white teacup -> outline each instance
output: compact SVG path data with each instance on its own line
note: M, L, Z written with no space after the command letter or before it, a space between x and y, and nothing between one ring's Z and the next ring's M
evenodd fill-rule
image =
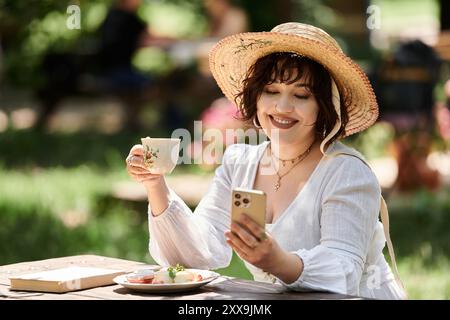
M164 138L153 138L147 137L145 138L141 138L142 145L144 149L144 164L148 169L150 173L155 174L168 174L172 172L176 165L179 157L180 139Z

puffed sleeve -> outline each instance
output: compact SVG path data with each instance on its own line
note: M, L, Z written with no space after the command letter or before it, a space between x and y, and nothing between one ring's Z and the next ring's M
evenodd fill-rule
M150 204L148 209L150 238L149 250L152 257L161 265L172 265L179 263L188 267L206 269L214 269L228 266L232 257L232 250L226 243L224 232L229 229L230 213L231 183L234 165L243 145L238 144L227 147L222 160L222 165L216 169L215 175L206 195L201 200L193 213L182 199L170 188L169 207L161 214L155 217L151 212Z
M359 295L359 284L365 264L370 242L377 224L380 207L381 190L376 177L368 166L355 157L344 155L335 159L337 163L336 167L332 172L323 190L320 221L321 235L320 244L310 250L302 249L295 252L302 260L304 265L304 270L296 281L290 284L280 282L291 289L300 291L305 290L314 290L327 291L348 294Z

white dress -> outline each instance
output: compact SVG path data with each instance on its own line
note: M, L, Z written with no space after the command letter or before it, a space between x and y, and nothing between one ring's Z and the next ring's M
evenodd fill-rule
M297 254L304 262L304 271L294 283L287 284L244 261L255 280L276 282L296 291L327 291L380 299L402 299L406 297L404 292L396 282L382 252L386 240L379 219L381 190L376 177L367 165L362 160L362 155L336 140L329 147L304 186L291 203L273 224L268 224L266 228L284 250ZM150 254L160 265L172 265L180 263L186 266L205 269L227 268L232 258L232 251L226 242L224 233L230 227L231 191L236 187L251 189L254 184L259 162L269 142L265 141L257 146L242 144L231 145L226 149L221 166L217 168L214 179L207 193L193 212L175 192L170 189L170 202L168 207L161 215L153 216L149 205ZM330 156L337 151L344 151L341 155Z

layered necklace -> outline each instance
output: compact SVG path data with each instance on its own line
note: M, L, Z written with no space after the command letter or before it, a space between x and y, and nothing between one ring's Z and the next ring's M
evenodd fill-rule
M277 181L275 185L274 186L274 191L278 191L281 186L281 179L289 173L295 167L307 157L315 141L315 139L308 148L303 152L299 155L291 159L281 159L277 157L273 154L272 149L270 151L272 159L274 158L281 162L283 167L285 167L286 163L290 162L294 165L286 172L284 174L280 175L279 170L276 169L274 165L274 161L271 161L272 166L276 173L277 177Z

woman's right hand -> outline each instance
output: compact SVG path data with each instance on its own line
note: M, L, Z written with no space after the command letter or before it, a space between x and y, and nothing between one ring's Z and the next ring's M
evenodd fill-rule
M136 181L144 184L147 189L157 187L161 182L163 178L163 175L150 173L148 169L144 166L144 150L142 145L138 144L133 146L130 151L126 159L126 163L127 169L128 174Z

